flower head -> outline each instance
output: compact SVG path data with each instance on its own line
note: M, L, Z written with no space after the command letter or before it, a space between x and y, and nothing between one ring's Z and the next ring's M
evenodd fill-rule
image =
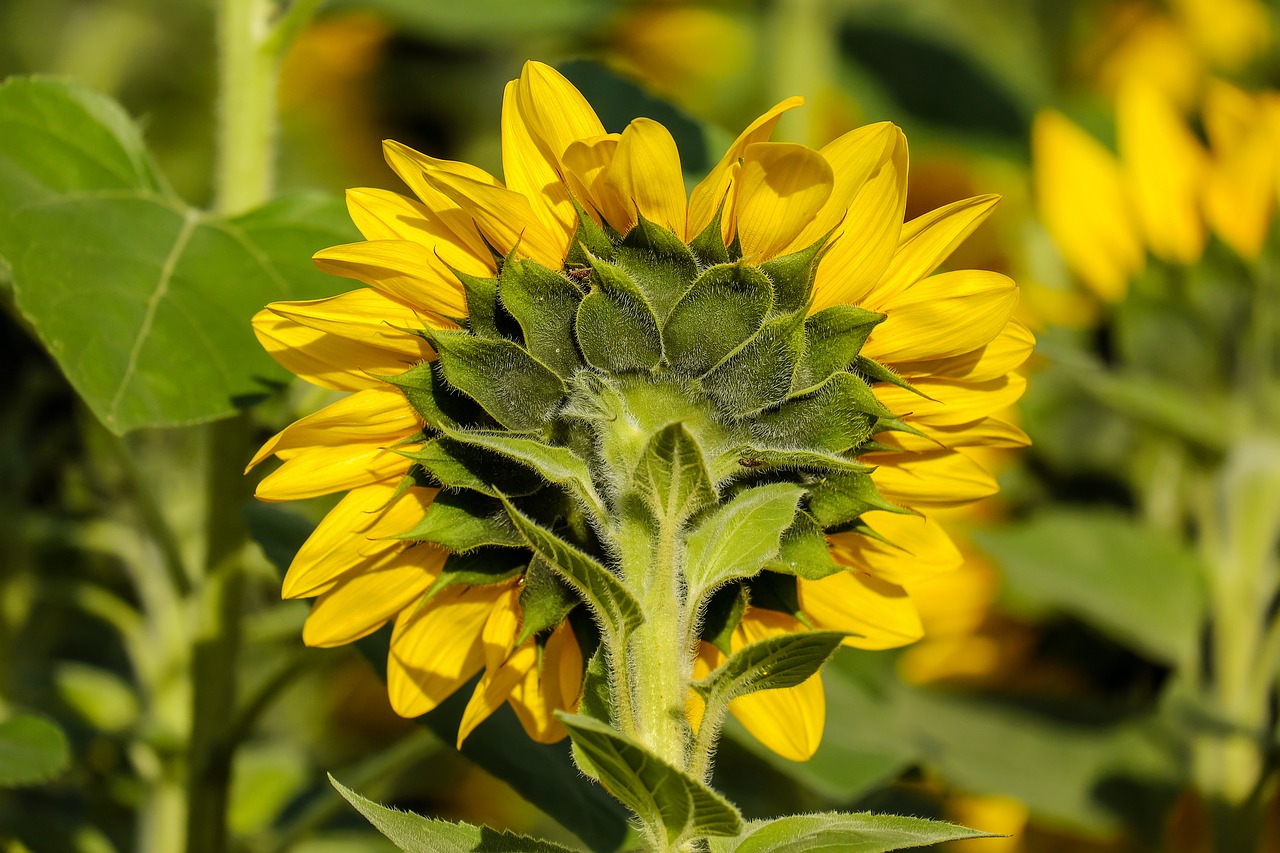
M284 595L318 598L303 639L318 646L349 642L394 619L387 678L392 705L404 715L424 714L480 671L461 735L507 700L535 739L563 734L551 711L575 707L596 644L611 650L615 683L629 630L662 624L669 598L672 630L647 639L672 644L671 668L688 683L696 665L774 635L822 628L847 633L846 645L879 650L913 642L922 631L908 591L912 583L959 565L959 553L929 512L990 496L996 483L970 456L972 447L1025 445L1019 429L991 416L1019 398L1025 383L1015 372L1031 351L1032 335L1013 319L1017 287L996 272L933 272L994 208L994 196L962 200L903 224L908 154L903 134L888 122L855 130L819 150L768 140L780 116L800 100L783 101L746 129L706 177L687 195L676 144L663 126L643 117L609 134L581 95L552 68L533 62L506 89L502 118L503 183L477 168L386 143L387 160L416 197L353 189L347 201L365 241L318 252L320 268L368 286L331 299L270 305L254 321L263 346L301 378L351 395L285 429L259 452L285 460L257 489L266 501L348 491L300 551L285 580ZM822 730L822 684L743 695L729 707L767 744L794 759L812 754Z

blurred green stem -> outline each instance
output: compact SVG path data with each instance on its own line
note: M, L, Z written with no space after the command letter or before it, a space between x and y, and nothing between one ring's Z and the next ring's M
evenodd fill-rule
M833 82L839 79L837 67L838 47L836 42L838 26L833 13L831 0L776 0L772 5L770 25L774 54L770 78L774 101L797 94L804 96L810 104L807 110L795 111L782 117L775 138L792 140L818 148L827 141L825 130L826 111L822 109L822 99Z

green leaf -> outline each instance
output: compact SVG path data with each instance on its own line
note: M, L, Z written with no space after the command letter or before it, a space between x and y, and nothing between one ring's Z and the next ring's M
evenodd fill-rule
M638 602L613 573L589 556L533 522L505 498L500 496L504 507L523 540L579 594L616 641L621 642L644 622L643 612Z
M53 681L60 698L83 719L99 731L112 734L123 733L138 720L140 703L131 686L121 677L109 670L73 661L63 661L56 665L53 672Z
M574 321L583 293L561 273L546 268L532 261L511 259L504 264L500 278L499 297L503 306L515 319L522 329L525 345L531 355L566 379L584 365L574 340Z
M737 835L741 829L741 819L734 807L712 790L682 771L668 764L634 741L601 722L588 717L557 712L557 716L566 727L576 747L583 752L600 775L601 784L648 825L662 825L669 844L696 837Z
M588 364L609 372L648 371L658 364L662 355L662 345L658 322L644 292L625 270L594 255L586 255L592 269L592 291L581 301L575 320L575 334L581 351Z
M741 622L749 602L748 588L742 584L731 584L721 588L712 596L705 607L700 633L703 639L715 646L727 656L732 653L732 635Z
M566 389L560 377L517 344L508 340L480 338L463 331L430 330L429 339L439 355L440 369L445 380L480 404L492 417L509 430L531 432L542 429L564 397Z
M0 723L0 787L16 787L40 784L50 780L61 773L69 762L70 752L66 736L58 726L43 717L27 714L20 714Z
M777 558L769 562L767 566L771 571L793 575L809 580L818 580L846 570L845 566L836 563L833 558L823 529L809 512L802 511L797 514L794 522L783 535L782 542Z
M798 364L803 354L805 340L803 311L768 320L757 334L728 356L703 377L703 386L729 416L741 416L781 403L790 392Z
M698 277L670 311L662 331L664 350L672 369L690 375L702 375L739 347L759 330L773 303L773 293L769 280L756 268L739 263L712 267Z
M763 690L792 688L799 685L818 672L839 647L846 634L828 631L805 631L774 636L749 644L731 655L721 666L693 686L707 701L708 707L727 704L740 696Z
M409 403L431 428L442 429L448 428L460 429L462 424L491 423L489 416L478 404L462 395L453 392L438 374L439 362L428 362L415 366L399 375L378 377L402 391Z
M229 415L291 377L256 342L248 320L268 302L328 296L339 288L306 260L317 249L351 240L354 233L338 199L313 196L280 199L249 213L225 219L188 207L164 184L127 115L111 100L71 83L38 78L12 78L0 87L0 254L10 263L16 304L82 398L107 427L118 434L140 427L191 424Z
M763 445L774 448L819 449L834 453L841 453L859 445L871 436L874 428L874 417L863 410L863 396L872 393L858 377L848 373L836 373L815 389L791 397L774 409L759 414L749 423L752 436Z
M578 713L610 725L613 720L613 704L610 692L609 664L603 646L598 646L587 665L584 676L583 691Z
M675 302L699 273L696 258L680 236L638 214L638 223L624 238L614 261L640 289L660 324L665 320Z
M442 492L435 498L423 519L412 529L392 538L435 543L455 553L466 553L480 547L491 546L524 547L524 541L500 510L499 502L473 492L454 493Z
M513 469L503 458L447 437L436 437L414 451L402 451L401 455L421 465L440 485L450 488L465 488L492 497L496 497L495 486L507 494L521 496L531 494L543 486L541 478L524 468Z
M863 513L873 510L881 510L899 513L909 512L889 501L880 494L869 473L853 472L838 472L825 477L819 482L808 487L809 498L808 510L823 528L841 528L857 520Z
M560 579L558 574L544 560L535 556L529 565L519 597L522 613L521 631L516 641L516 646L520 646L531 637L541 632L558 626L579 603L578 597Z
M498 328L498 283L496 279L476 277L454 269L453 273L463 286L467 309L465 326L472 334L481 337L498 339L503 337Z
M722 218L725 199L722 198L711 222L690 242L689 247L692 252L704 267L709 267L730 262L729 253L723 238Z
M700 601L702 595L727 581L752 576L777 555L783 533L791 524L804 489L798 485L787 483L773 483L744 490L714 512L689 536L687 562L691 600Z
M650 439L635 475L635 486L655 518L677 526L702 509L716 502L717 495L700 446L697 440L682 423L674 423L662 429Z
M342 785L330 774L329 781L340 794L375 827L404 853L552 853L572 850L558 844L485 827L477 827L469 824L444 821L386 807L365 798Z
M742 445L722 454L715 461L713 467L713 477L718 482L753 472L770 471L805 471L825 474L838 472L867 473L874 468L837 454L818 451L765 448L749 445Z
M1201 583L1206 571L1197 556L1175 540L1125 515L1100 511L1056 510L1039 514L1027 522L977 534L978 544L1000 564L1014 600L1036 609L1063 612L1083 620L1155 660L1166 663L1188 663L1195 659L1206 603Z
M504 548L485 548L462 554L455 553L448 556L440 574L428 589L425 601L451 586L463 586L486 585L504 582L523 573L528 565L528 553Z
M865 813L826 813L787 816L753 826L740 842L712 841L711 853L884 853L962 839L994 837L988 834L945 822L892 815Z

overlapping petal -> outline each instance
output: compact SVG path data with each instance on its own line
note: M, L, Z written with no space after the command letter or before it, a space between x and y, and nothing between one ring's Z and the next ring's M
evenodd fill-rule
M761 142L747 146L739 175L730 226L740 242L744 260L762 262L783 253L807 227L826 203L832 191L834 176L831 167L819 153L800 145L781 143Z

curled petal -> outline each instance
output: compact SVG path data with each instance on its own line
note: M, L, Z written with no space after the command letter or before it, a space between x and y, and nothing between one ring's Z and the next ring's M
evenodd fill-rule
M958 201L924 214L904 224L896 251L875 291L878 300L887 301L930 274L988 217L1000 200L997 195L985 195Z
M900 586L914 583L957 568L963 564L963 557L943 528L934 519L923 516L877 512L865 514L864 520L888 542L855 532L841 533L829 537L832 555L841 564L868 572L881 579Z
M321 331L265 308L256 314L252 321L255 335L268 354L292 373L315 385L333 390L354 391L384 385L378 375L394 375L435 356L423 340L418 342L416 355L370 343L363 336L351 337Z
M431 185L450 198L473 218L475 225L488 243L500 254L507 255L514 251L552 269L562 267L567 242L549 230L534 214L531 204L525 196L499 186L492 186L457 175L443 172L428 173L427 180Z
M741 243L744 258L760 261L776 256L789 246L814 218L830 196L834 180L832 168L819 153L800 145L781 143L756 143L747 147L738 182L732 224Z
M679 154L674 140L666 128L651 119L639 118L630 123L622 134L604 177L604 183L625 210L627 218L621 221L609 220L620 233L625 233L636 224L636 212L644 218L678 234L682 233L686 217L686 199Z
M984 346L959 355L929 360L896 361L894 366L902 376L913 382L915 378L932 378L971 382L982 382L997 379L1018 368L1028 359L1035 345L1035 337L1026 326L1017 320L1010 320L993 340Z

